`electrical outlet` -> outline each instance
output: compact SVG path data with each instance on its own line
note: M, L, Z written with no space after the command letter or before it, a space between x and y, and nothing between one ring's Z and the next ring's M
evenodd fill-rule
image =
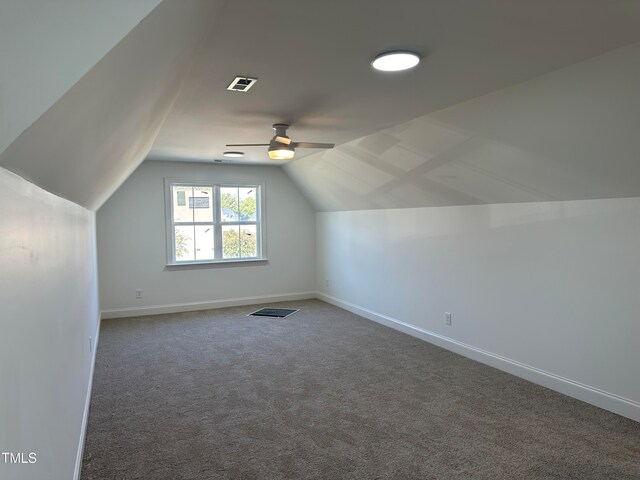
M325 281L325 287L328 288L329 288L329 281L327 278Z
M136 292L136 298L139 299L143 297L143 293L142 289L136 289L135 294Z
M450 326L452 325L452 314L449 312L445 312L445 325Z

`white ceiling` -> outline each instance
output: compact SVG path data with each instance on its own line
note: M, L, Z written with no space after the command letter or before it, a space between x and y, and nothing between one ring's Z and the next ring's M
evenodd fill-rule
M154 8L159 4L161 0L111 0L107 2L100 0L12 1L2 0L0 7L0 154L21 133L49 108Z
M51 106L61 86L79 77L97 51L123 34L122 22L80 35L74 25L96 22L94 8L67 9L64 21L53 15L54 28L42 18L41 1L25 2L24 14L38 19L52 32L47 41L57 53L71 39L86 43L91 55L69 50L79 64L30 54L29 32L13 28L2 33L4 53L9 52L23 69L1 69L0 88L25 82L10 101L0 97L0 122L33 122L29 127L0 124L0 130L17 136L0 155L0 165L56 194L91 209L97 209L145 158L206 161L220 158L226 143L263 143L270 139L273 122L293 122L290 135L296 140L338 143L334 152L298 151L297 159L285 165L287 172L320 209L386 208L396 206L436 205L640 195L636 132L640 130L638 95L638 63L631 57L596 70L592 77L575 75L543 91L566 93L541 99L533 87L522 94L522 103L512 102L508 88L640 41L640 1L634 0L362 0L310 2L295 0L164 0ZM403 155L390 158L383 141L395 136L400 148L454 130L470 140L447 154L417 149L419 170L402 172ZM415 70L386 75L372 70L369 62L375 54L391 48L410 48L426 57ZM246 95L225 90L235 75L253 75L261 79ZM30 102L40 93L34 81L43 67L55 88L43 89L45 102ZM236 162L278 164L266 158L266 148L246 148L247 158ZM544 172L539 161L561 170L566 182ZM482 101L489 92L501 92L496 103ZM364 189L387 178L388 182L368 194ZM154 0L144 0L145 7L126 21L143 14ZM473 107L449 109L468 100ZM11 112L24 106L23 117ZM486 152L498 152L494 163ZM410 122L430 114L428 121ZM487 177L499 178L497 188ZM406 127L413 133L397 136ZM68 24L71 34L58 27Z
M214 24L221 2L212 0L164 0L28 128L0 154L0 166L12 171L53 193L93 210L98 209L145 158L179 90L180 84L197 50ZM80 12L71 21L83 21L86 17ZM37 15L37 2L33 3L31 13ZM26 64L33 60L26 54L22 57Z
M290 136L299 141L333 142L341 144L478 96L526 80L640 40L640 1L568 0L430 0L327 0L320 2L246 0L228 2L186 76L178 96L147 157L153 159L209 161L222 158L226 143L266 143L272 135L271 123L292 122ZM402 73L383 74L371 70L370 59L383 50L408 47L426 57L416 69ZM257 76L260 81L247 93L228 92L225 88L236 75ZM275 164L266 156L266 148L246 147L246 162ZM298 150L296 159L317 151Z
M284 168L318 210L324 211L548 201L627 197L640 196L640 46L639 42L528 81L438 111L289 163Z

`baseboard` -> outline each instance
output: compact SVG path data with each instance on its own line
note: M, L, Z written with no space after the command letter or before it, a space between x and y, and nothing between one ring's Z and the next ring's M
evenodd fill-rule
M108 319L140 316L203 310L258 304L262 303L300 300L316 298L316 292L300 292L294 293L249 297L221 300L198 302L170 304L162 305L102 310L102 319Z
M554 374L475 347L427 330L378 313L318 291L317 298L373 321L402 332L514 375L585 402L640 422L640 403Z
M89 374L89 378L84 408L81 430L74 471L74 480L79 480L82 466L84 448L87 429L90 404L92 392L92 388L95 364L97 350L100 332L101 316L98 317L97 328L94 337L93 348Z

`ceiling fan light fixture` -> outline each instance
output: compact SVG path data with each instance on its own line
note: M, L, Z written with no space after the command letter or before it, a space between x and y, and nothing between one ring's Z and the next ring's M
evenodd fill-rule
M416 66L420 61L420 56L414 52L406 51L390 51L388 52L383 52L375 57L371 64L376 70L388 72L393 72L407 70Z
M295 154L295 150L291 147L283 145L279 145L275 146L270 146L268 150L268 155L270 159L277 160L288 160L293 158Z
M277 132L268 144L247 143L239 144L226 144L227 147L268 147L268 155L270 159L277 160L289 160L294 157L296 148L315 149L329 149L334 148L335 144L331 143L305 142L293 142L291 138L287 136L287 130L290 124L276 123L271 126Z

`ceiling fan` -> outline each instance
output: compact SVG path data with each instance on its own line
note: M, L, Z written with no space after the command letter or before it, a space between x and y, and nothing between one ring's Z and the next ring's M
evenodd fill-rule
M328 149L333 148L336 144L307 142L294 142L287 136L286 131L291 125L279 123L271 125L276 132L270 143L260 144L226 144L227 147L262 146L268 146L268 152L269 158L276 160L287 160L294 157L296 148L305 148Z

